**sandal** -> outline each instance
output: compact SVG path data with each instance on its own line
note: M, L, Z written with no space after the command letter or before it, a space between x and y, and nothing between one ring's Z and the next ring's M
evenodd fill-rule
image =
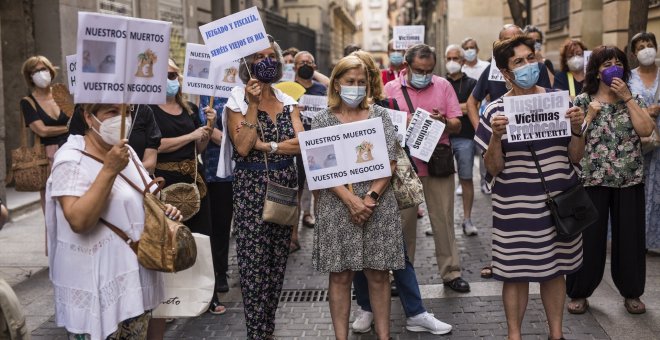
M626 298L624 301L624 305L628 313L633 314L642 314L646 312L645 304L638 298Z
M301 248L299 241L297 240L294 241L292 240L289 247L289 254L299 251Z
M489 279L493 277L492 266L489 265L484 267L480 270L480 274L481 278L484 278Z
M226 313L226 306L219 302L219 301L216 294L214 292L214 298L213 298L209 307L208 312L215 315L221 315Z
M589 301L585 298L577 298L575 299L571 299L567 306L567 309L570 314L584 314L589 306Z
M304 215L302 221L303 226L310 228L314 228L315 226L315 219L310 215Z

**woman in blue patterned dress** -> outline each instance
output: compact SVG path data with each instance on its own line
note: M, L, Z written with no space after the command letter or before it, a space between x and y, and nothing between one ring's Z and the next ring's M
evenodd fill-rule
M642 32L635 35L632 39L630 45L640 65L639 67L632 70L629 85L632 93L640 96L647 106L647 110L650 116L655 120L657 128L660 129L660 113L658 85L660 80L660 73L655 61L657 54L657 43L655 35L650 32ZM649 250L660 252L660 218L656 218L660 215L660 148L656 148L644 154L644 166L646 201L646 245Z
M650 136L655 124L644 109L646 106L639 96L633 96L627 85L630 73L626 54L615 46L601 46L594 49L588 63L583 93L576 97L574 104L587 111L586 124L586 144L585 155L581 162L583 180L588 194L599 212L599 220L584 232L584 266L577 272L567 277L567 291L571 300L568 305L568 312L576 314L584 313L588 306L587 299L601 283L606 261L608 221L611 222L612 239L611 244L611 266L612 278L619 292L624 298L624 306L630 314L643 314L646 309L640 298L644 291L646 273L645 242L645 218L643 162L640 137Z
M282 77L282 53L278 44L269 36L271 47L245 58L239 69L239 77L248 85L234 87L226 105L226 129L233 144L235 166L233 187L234 209L234 225L236 236L236 248L248 338L252 340L271 339L275 328L274 320L285 273L291 235L291 227L264 222L262 216L267 180L289 187L297 187L297 172L293 157L300 152L297 135L303 129L297 104L292 98L271 86ZM223 141L223 150L228 147Z
M584 139L578 132L585 116L580 108L571 108L564 114L570 121L573 136L527 142L510 143L505 131L508 120L504 114L503 97L494 101L487 107L476 132L475 141L485 151L484 158L492 188L493 212L492 258L494 279L503 281L502 295L508 327L508 339L521 339L521 326L528 300L529 282L540 282L542 299L549 325L549 339L561 339L563 307L565 296L565 275L578 269L582 263L582 236L562 241L558 240L551 216L545 202L546 196L530 150L536 153L550 192L557 194L578 184L578 178L571 164L580 161L584 151ZM552 91L535 85L539 74L534 52L534 40L523 36L495 43L494 52L495 62L512 89L503 96L514 96L540 94Z

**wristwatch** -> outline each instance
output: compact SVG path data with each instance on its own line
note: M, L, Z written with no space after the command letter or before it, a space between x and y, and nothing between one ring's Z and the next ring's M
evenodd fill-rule
M278 143L274 141L271 141L270 144L271 149L270 153L273 154L276 152L277 152L278 148Z
M367 191L367 196L368 196L375 200L373 201L378 201L379 197L379 194L376 192L372 190L371 189L368 193Z

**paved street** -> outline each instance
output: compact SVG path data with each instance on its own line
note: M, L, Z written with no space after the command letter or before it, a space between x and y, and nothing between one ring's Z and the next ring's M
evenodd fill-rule
M460 196L456 196L456 231L463 267L463 277L471 283L472 293L461 294L445 290L437 273L432 238L424 234L429 222L426 217L419 220L416 261L416 268L426 308L440 319L453 325L455 330L444 336L410 332L405 329L405 318L398 298L392 299L392 338L397 339L503 339L506 334L506 323L500 295L501 285L497 282L480 278L479 269L490 261L490 197L477 193L472 221L481 229L477 237L464 237L460 228L462 210ZM15 288L24 305L34 339L65 339L64 330L54 326L52 292L49 284L42 244L43 239L42 218L37 211L8 226L0 232L0 276L14 280ZM636 317L627 314L608 273L592 298L590 312L579 316L565 314L564 330L567 339L657 339L660 331L660 257L647 256L647 289L643 299L647 305L648 313ZM312 230L302 227L300 231L302 250L290 256L280 305L277 316L276 336L282 339L334 339L327 299L327 276L314 271L311 264ZM216 316L207 313L195 319L180 319L169 325L166 335L166 339L246 339L246 334L234 249L230 253L230 292L221 296L228 309L226 315ZM532 284L530 294L530 301L523 328L525 339L547 339L546 323L537 284ZM351 334L351 339L375 339L374 332L361 335ZM18 249L31 255L20 257Z

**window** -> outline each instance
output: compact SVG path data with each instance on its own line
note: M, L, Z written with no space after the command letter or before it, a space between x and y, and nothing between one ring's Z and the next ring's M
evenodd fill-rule
M99 0L98 4L99 12L100 13L128 16L133 16L133 0Z
M569 13L569 0L550 0L549 5L549 13L550 19L549 30L555 30L560 29L568 25Z

